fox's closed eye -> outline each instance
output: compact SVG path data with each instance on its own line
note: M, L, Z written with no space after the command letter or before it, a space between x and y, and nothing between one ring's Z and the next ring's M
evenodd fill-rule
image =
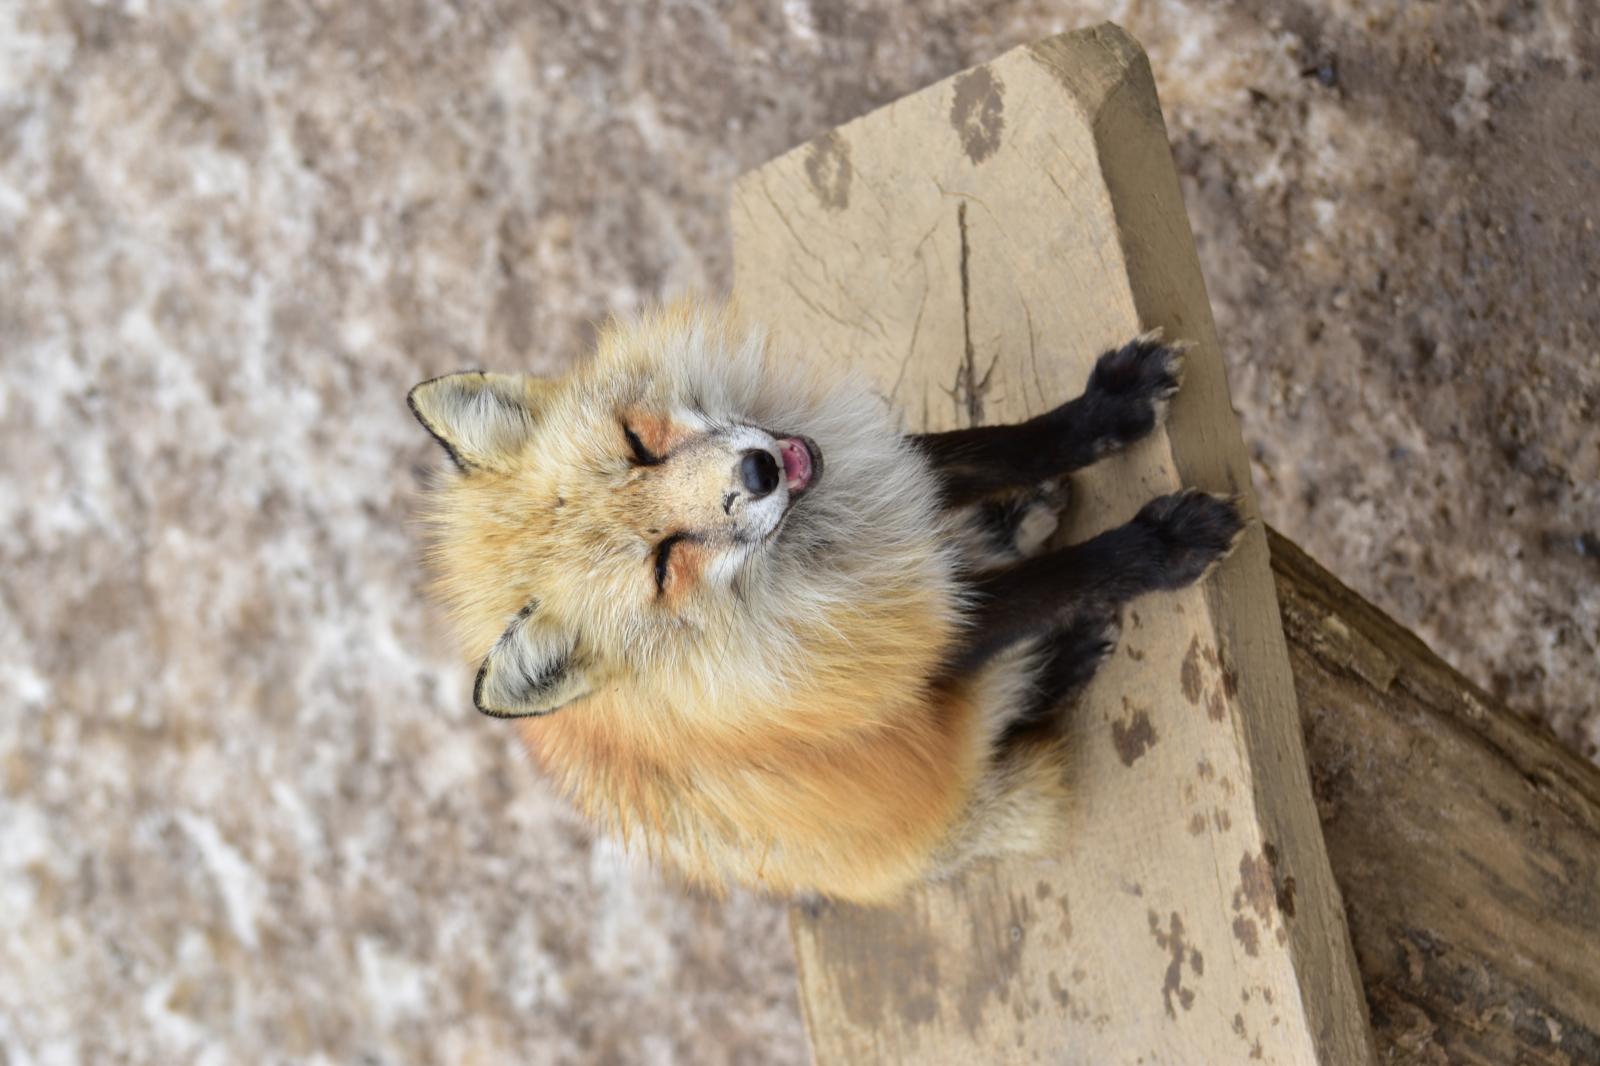
M631 427L625 424L622 428L631 451L633 460L639 465L647 466L659 463L659 457L650 452L639 437Z
M669 573L671 553L675 545L684 538L682 534L674 534L661 541L657 548L655 556L655 577L658 593L664 592Z

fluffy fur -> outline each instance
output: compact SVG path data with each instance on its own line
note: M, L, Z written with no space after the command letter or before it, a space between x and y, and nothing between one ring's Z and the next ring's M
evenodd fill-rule
M944 436L904 437L863 382L824 375L721 307L686 302L606 327L594 358L560 381L471 373L425 382L412 392L411 407L455 462L428 497L429 563L467 653L481 663L474 699L486 713L516 716L534 759L588 817L697 883L715 888L731 880L775 891L872 902L985 855L1042 849L1052 838L1065 797L1059 741L1031 727L1048 705L1080 686L1113 642L1116 607L1130 595L1199 576L1150 573L1117 587L1073 584L1074 558L1061 556L1064 600L1095 608L1066 617L1046 601L1026 614L1045 619L1028 631L987 641L996 592L984 579L1040 549L1063 499L1058 483L1015 485L993 465L1027 442ZM1116 408L1077 466L1149 430L1176 384L1177 353L1145 338L1142 360L1161 360L1165 376L1119 408L1106 387L1085 396ZM798 439L816 448L812 485L799 473L765 496L740 477L740 455L782 455ZM1159 556L1157 525L1149 524L1110 547ZM1228 550L1237 526L1213 529L1206 566ZM1061 642L1073 617L1100 636Z

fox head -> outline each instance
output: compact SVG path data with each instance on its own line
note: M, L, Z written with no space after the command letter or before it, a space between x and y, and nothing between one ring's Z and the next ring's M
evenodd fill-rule
M730 310L685 303L605 327L594 357L560 380L469 371L422 382L408 396L413 414L444 448L453 464L430 495L431 567L471 654L482 657L473 695L479 709L492 716L540 716L615 686L646 691L666 705L715 708L725 695L776 699L819 667L818 649L835 643L846 616L870 621L873 603L919 600L945 583L931 476L893 426L886 407L855 381L828 381L801 360L776 354L762 332L742 326ZM859 650L870 667L871 638Z

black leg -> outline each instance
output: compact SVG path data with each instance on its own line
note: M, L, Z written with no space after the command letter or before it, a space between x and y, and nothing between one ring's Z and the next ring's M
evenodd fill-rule
M1179 387L1182 363L1182 351L1146 336L1100 356L1082 396L1021 424L981 427L915 436L911 440L927 455L942 478L945 502L954 507L1004 490L1031 484L1084 466L1147 435L1163 417L1166 404Z
M1029 559L1007 569L977 575L972 581L971 627L964 641L953 650L946 672L955 677L977 668L1004 648L1062 624L1067 618L1115 614L1125 602L1151 591L1180 588L1194 582L1230 550L1244 525L1236 506L1228 500L1191 490L1151 500L1131 522L1073 546Z

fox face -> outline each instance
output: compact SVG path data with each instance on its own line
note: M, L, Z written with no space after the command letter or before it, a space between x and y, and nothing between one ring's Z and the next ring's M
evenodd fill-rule
M480 710L497 717L547 714L602 689L648 688L651 703L713 716L736 693L744 707L778 699L796 684L835 623L828 614L859 596L863 582L906 587L926 568L918 596L940 586L939 573L933 486L889 422L886 409L856 383L823 381L798 362L775 358L761 334L744 329L729 310L682 305L606 328L594 358L563 380L467 371L422 383L408 397L415 415L444 447L455 465L430 495L431 561L440 592L470 649L483 656L473 695Z
M630 526L637 539L647 545L655 598L667 609L692 603L697 589L731 585L768 542L774 539L793 508L818 480L822 467L821 451L813 440L739 422L698 409L688 409L669 399L664 402L637 402L618 412L618 424L627 445L628 474L612 487L618 504L617 524Z

